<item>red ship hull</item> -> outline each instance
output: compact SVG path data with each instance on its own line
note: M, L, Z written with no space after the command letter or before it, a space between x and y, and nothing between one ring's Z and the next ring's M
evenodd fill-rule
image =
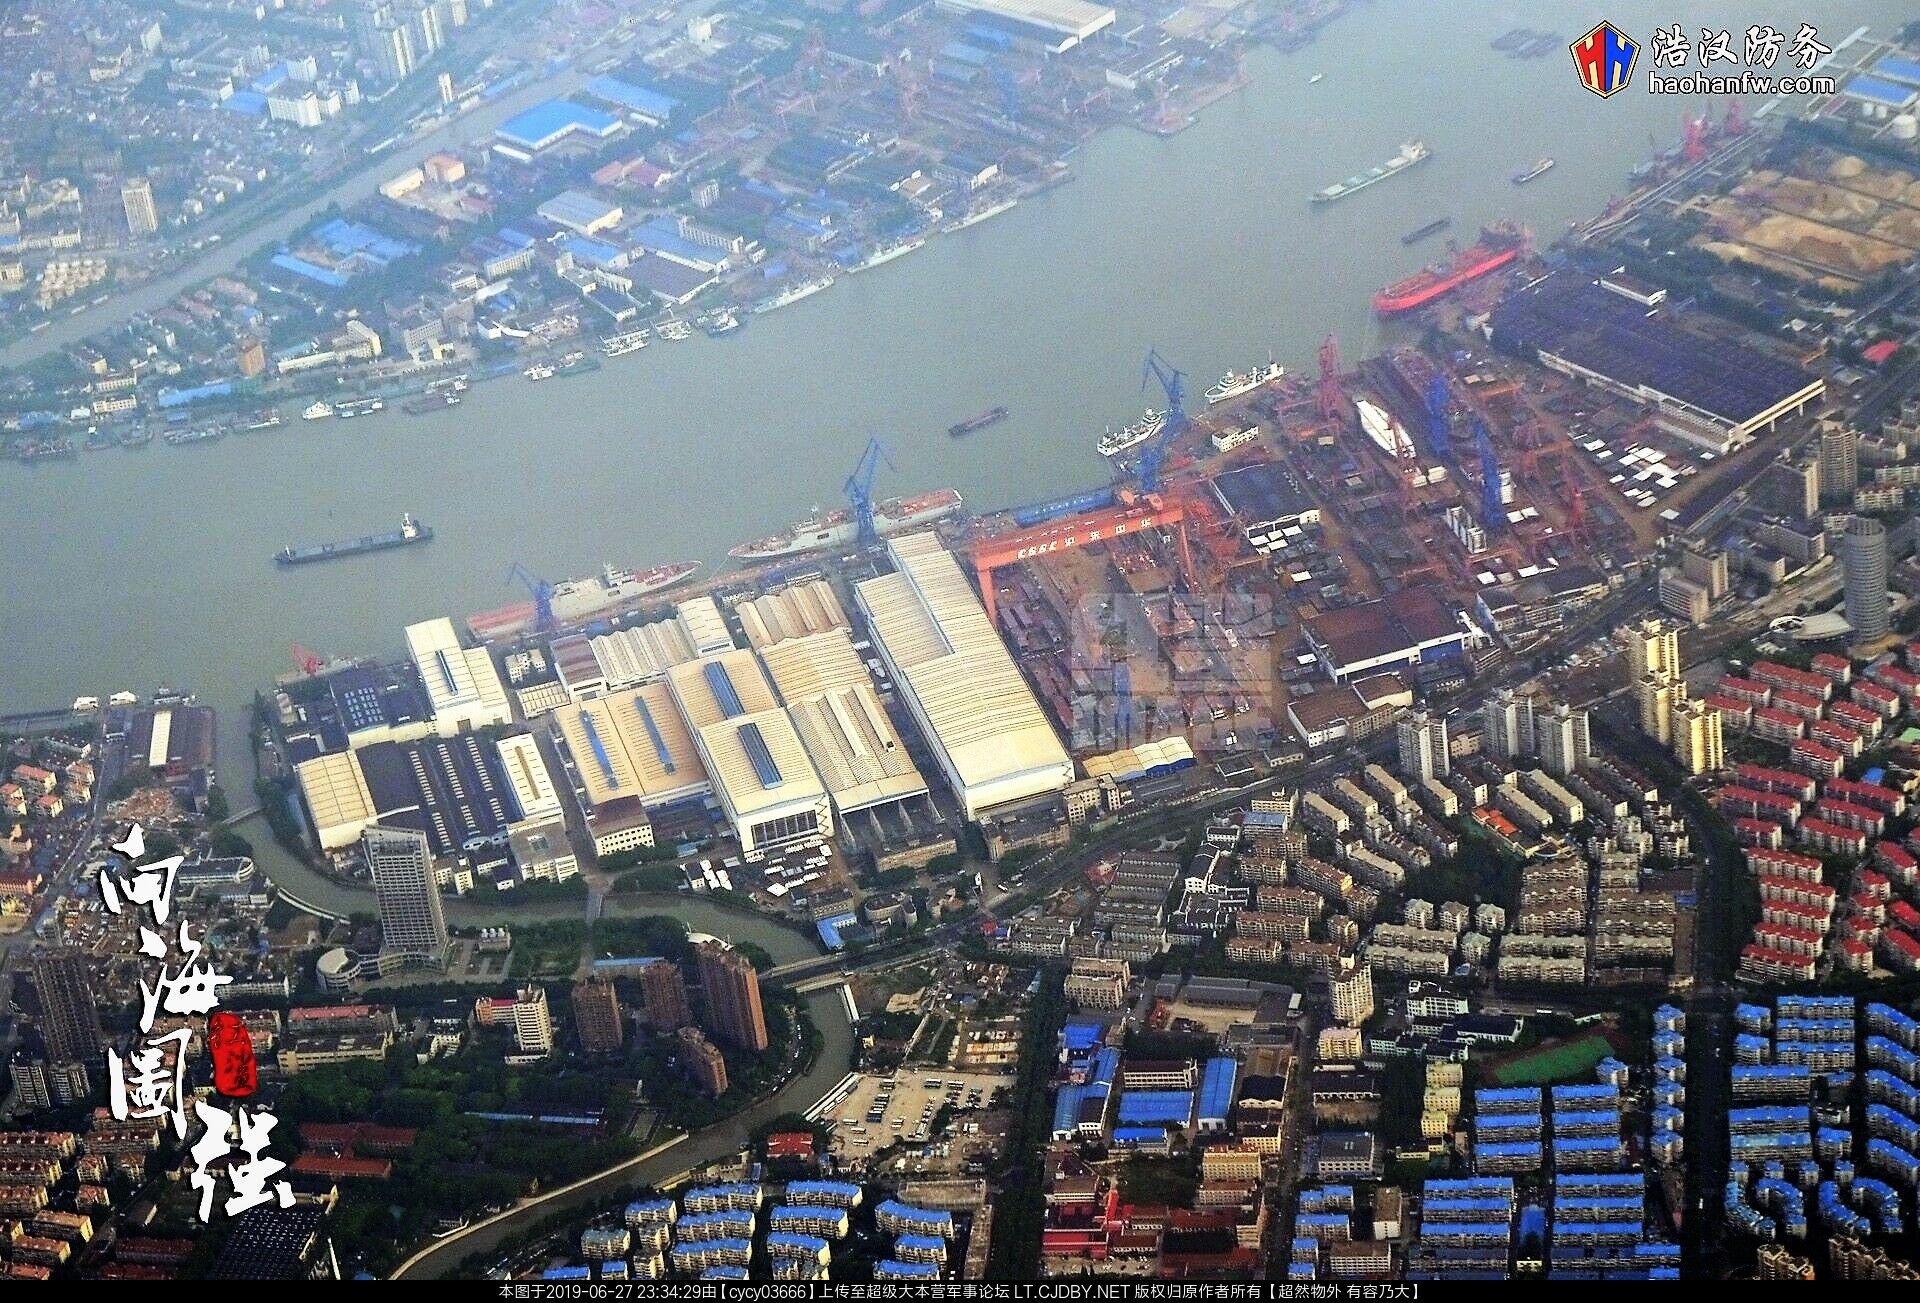
M1392 315L1413 311L1468 283L1515 261L1523 251L1524 245L1517 241L1505 247L1495 248L1477 246L1464 252L1446 272L1425 271L1387 287L1375 295L1372 305L1380 315Z

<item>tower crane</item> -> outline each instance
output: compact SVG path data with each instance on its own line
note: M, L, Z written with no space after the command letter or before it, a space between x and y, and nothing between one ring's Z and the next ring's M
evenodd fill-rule
M1473 425L1482 481L1480 524L1490 534L1497 533L1507 525L1507 518L1501 499L1500 469L1487 426L1480 418L1474 417Z
M1160 490L1162 468L1171 445L1188 426L1185 408L1185 374L1168 363L1152 348L1145 359L1141 385L1144 390L1149 380L1157 381L1165 394L1166 410L1162 428L1149 440L1136 462L1140 491L1150 494Z
M1427 433L1431 453L1443 463L1450 463L1452 459L1452 441L1450 419L1450 393L1446 375L1437 373L1429 383L1425 397L1428 418Z
M506 579L511 583L517 582L526 588L532 598L535 609L534 629L540 633L552 633L558 626L553 603L556 587L551 581L535 576L517 561L510 568Z
M877 436L871 436L860 461L845 483L844 490L856 524L856 547L866 548L878 540L873 511L872 487L880 465L884 463L891 470L897 470Z

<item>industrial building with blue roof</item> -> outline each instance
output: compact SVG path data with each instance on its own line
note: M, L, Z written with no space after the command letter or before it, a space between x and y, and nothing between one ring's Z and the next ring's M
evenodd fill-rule
M496 129L496 141L530 155L540 153L577 133L595 138L605 138L620 130L621 123L617 117L565 99L553 99L534 106L510 118Z
M1232 1057L1218 1056L1207 1060L1201 1082L1196 1126L1199 1131L1222 1131L1226 1129L1227 1120L1234 1098L1239 1064Z
M1133 1090L1120 1094L1117 1116L1118 1122L1124 1125L1168 1124L1186 1127L1192 1124L1196 1092L1175 1090Z

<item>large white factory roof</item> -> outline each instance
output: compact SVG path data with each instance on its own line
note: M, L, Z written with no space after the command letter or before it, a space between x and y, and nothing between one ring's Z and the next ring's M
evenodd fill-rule
M296 765L296 777L314 823L316 836L323 850L342 849L357 842L364 828L376 818L375 805L357 758L351 751L319 756Z
M998 636L959 564L932 533L917 533L888 540L896 573L862 582L856 590L882 652L971 819L987 808L1061 789L1074 779L1073 765L1037 701Z
M677 617L617 630L591 639L590 647L609 689L618 689L650 681L662 675L671 666L693 660L697 655L683 623Z
M831 585L822 579L792 586L741 604L736 610L750 646L760 650L789 639L804 637L849 624L848 619Z
M875 693L867 669L853 647L850 632L844 626L762 648L760 655L817 770L842 813L925 793L927 787Z
M407 626L405 633L409 654L422 678L437 726L442 733L453 733L462 725L511 721L512 715L504 685L485 648L462 648L451 619L443 617Z
M709 765L716 795L736 824L754 822L791 807L796 810L816 806L826 798L826 791L785 711L775 708L726 718L698 730L699 746Z
M705 792L709 785L708 776L688 730L664 683L655 683L556 709L550 717L564 738L590 802L595 806L636 798L649 808Z
M1113 8L1080 0L939 0L939 7L955 11L990 15L1062 35L1080 41L1115 23L1117 14Z
M752 651L734 649L670 668L666 680L689 728L696 732L705 726L733 716L767 710L777 705L773 690Z
M497 745L503 769L509 781L517 811L517 820L534 820L560 815L562 808L547 766L533 737L522 734L500 740Z
M680 601L676 606L676 614L696 654L702 656L734 647L734 640L717 605L710 595Z

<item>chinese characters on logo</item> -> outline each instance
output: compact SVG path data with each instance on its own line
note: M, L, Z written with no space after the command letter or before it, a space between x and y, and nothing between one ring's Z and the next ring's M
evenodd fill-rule
M1754 24L1737 35L1735 29L1700 28L1695 35L1682 22L1654 28L1647 42L1649 92L1661 94L1833 94L1834 78L1799 75L1765 76L1753 70L1796 69L1803 74L1821 66L1834 49L1820 41L1815 25L1801 22L1792 36L1767 24ZM1610 97L1628 84L1640 46L1611 23L1600 23L1569 47L1582 85L1598 96ZM1696 67L1709 73L1728 64L1746 70L1732 76L1682 75L1682 70Z
M106 1051L110 1109L117 1120L168 1118L179 1140L189 1136L187 1071L194 1033L190 1025L156 1036L153 1027L158 1013L189 1017L207 1015L216 1089L229 1098L245 1098L257 1090L257 1073L248 1032L238 1015L216 1011L220 988L234 979L217 971L182 919L171 947L161 931L170 918L174 885L184 856L176 855L139 865L146 852L143 828L135 823L125 840L112 846L127 862L127 875L104 869L99 878L102 900L110 914L121 915L131 906L146 910L154 926L140 924L140 955L158 963L153 982L141 976L140 1039L124 1058L114 1049ZM199 1216L203 1222L211 1218L217 1180L213 1165L225 1160L225 1175L234 1192L222 1206L229 1217L275 1199L282 1208L292 1204L292 1187L284 1180L267 1184L286 1164L264 1153L277 1120L268 1110L236 1106L231 1112L195 1098L192 1114L204 1130L189 1151L195 1165L190 1184L201 1193ZM175 947L178 952L178 968L168 962Z

